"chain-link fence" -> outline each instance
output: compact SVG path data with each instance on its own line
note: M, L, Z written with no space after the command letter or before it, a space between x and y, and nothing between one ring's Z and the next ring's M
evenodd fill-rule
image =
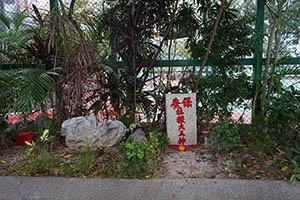
M23 13L27 16L30 16L30 14L33 14L33 10L32 5L35 5L39 10L44 11L49 11L50 7L50 0L4 0L0 1L0 14L5 17L7 18L8 23L13 23L15 18L17 14ZM3 21L1 21L0 29L1 31L8 30L10 27L6 27L9 25L7 23L3 23ZM20 24L23 21L19 21ZM13 27L11 27L11 28L15 28ZM27 22L29 21L24 21Z
M12 64L20 62L20 59L15 58L22 58L24 54L24 47L28 42L31 34L30 29L36 25L32 16L34 13L32 5L34 5L39 9L41 13L49 11L50 7L49 0L1 0L0 3L0 50L0 64Z
M41 16L47 18L46 14L50 11L50 7L51 3L55 5L60 5L61 1L65 6L66 12L69 12L72 1L70 0L4 0L0 0L0 64L22 64L20 63L34 64L25 59L26 55L25 46L29 44L32 40L34 32L34 28L38 27L38 22L36 14L33 7L36 7ZM100 5L102 5L103 0L76 0L72 7L73 7L73 15L79 15L84 12L95 11L100 8Z
M264 50L265 54L264 57L268 57L267 52L270 51L270 56L275 59L275 63L270 64L267 69L270 76L274 73L281 76L280 82L283 88L291 91L291 87L294 87L298 92L300 88L300 66L299 61L294 64L283 64L287 61L292 60L289 58L300 58L300 25L298 19L300 15L296 12L293 11L299 9L300 3L298 0L291 0L289 1L269 2L265 8L264 25L264 31L267 36L264 41ZM273 38L273 45L268 46L268 42ZM272 33L272 29L278 24L275 33ZM280 10L284 10L284 12L279 12ZM281 59L286 60L281 62ZM265 67L263 65L263 70Z

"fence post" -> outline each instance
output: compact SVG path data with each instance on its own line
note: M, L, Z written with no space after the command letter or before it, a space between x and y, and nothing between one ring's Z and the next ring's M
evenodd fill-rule
M57 6L57 0L50 0L50 11L53 11Z
M256 45L254 55L254 78L255 90L258 91L258 90L261 86L262 75L262 71L263 57L262 58L263 52L263 48L264 28L264 19L265 1L263 0L257 0L256 21L255 29L256 33ZM255 115L251 117L253 122L255 116L260 112L261 94L259 93L255 102Z

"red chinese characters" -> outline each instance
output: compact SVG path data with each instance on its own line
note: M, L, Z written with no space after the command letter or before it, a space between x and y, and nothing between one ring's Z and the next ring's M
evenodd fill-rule
M185 97L181 103L177 98L174 98L171 105L171 106L175 111L176 109L176 114L177 116L176 121L178 125L178 130L180 134L178 136L178 144L183 146L186 141L184 131L185 131L184 124L186 123L185 120L184 113L183 108L188 108L191 108L192 106L192 104L191 97ZM182 108L181 106L183 106L184 107Z

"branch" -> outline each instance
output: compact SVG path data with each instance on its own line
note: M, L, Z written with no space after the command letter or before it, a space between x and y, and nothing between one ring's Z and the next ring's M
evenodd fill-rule
M63 15L63 16L67 16L66 12L64 8L64 4L63 4L62 0L59 0L59 4L60 3Z
M209 54L211 50L212 45L214 41L214 38L216 34L217 28L223 12L225 1L226 0L222 0L222 2L220 8L219 7L217 18L214 25L213 32L210 39L206 53L201 65L200 69L198 73L197 78L194 89L194 92L196 92L198 88L199 81L201 76L206 63L208 59Z
M154 66L156 60L159 55L159 54L161 51L162 47L168 36L170 31L174 24L175 20L176 13L178 8L179 0L176 0L175 2L175 6L171 17L171 21L167 29L161 42L157 51L153 57L152 61L149 66L149 70L150 69ZM149 71L146 72L146 78L148 75ZM145 82L144 80L143 84L144 86ZM141 91L140 89L139 93Z
M74 9L75 1L77 0L72 0L70 4L69 13L69 18L72 18L72 16Z

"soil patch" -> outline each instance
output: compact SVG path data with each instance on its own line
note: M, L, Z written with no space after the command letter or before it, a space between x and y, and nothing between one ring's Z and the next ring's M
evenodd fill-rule
M159 167L154 176L154 177L159 178L218 178L222 179L227 177L225 172L225 168L223 162L218 159L213 153L206 150L201 150L195 149L197 150L189 150L182 152L175 150L167 150L162 156L162 160L159 165Z

